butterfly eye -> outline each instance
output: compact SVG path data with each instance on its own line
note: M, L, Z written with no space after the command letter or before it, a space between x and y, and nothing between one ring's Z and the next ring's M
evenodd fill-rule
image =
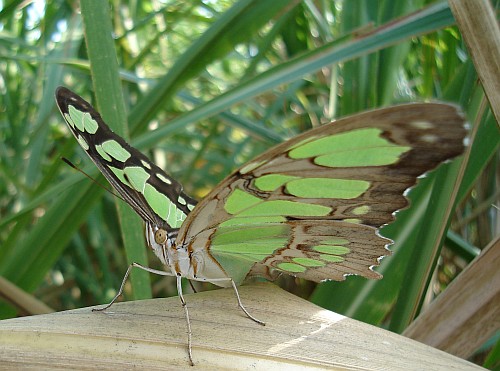
M163 244L166 242L167 236L167 232L163 229L158 229L154 234L155 242L159 244Z

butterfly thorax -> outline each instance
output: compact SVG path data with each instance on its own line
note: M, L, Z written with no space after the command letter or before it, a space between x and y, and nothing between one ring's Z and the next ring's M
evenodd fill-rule
M162 263L169 267L173 275L178 275L193 280L211 282L219 286L229 286L230 282L226 273L205 248L193 248L193 244L182 244L177 242L178 229L172 229L158 226L149 222L146 225L146 239L148 244Z

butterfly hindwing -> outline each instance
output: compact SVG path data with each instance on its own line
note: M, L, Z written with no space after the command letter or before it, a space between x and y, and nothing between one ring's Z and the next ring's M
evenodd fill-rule
M97 111L87 102L64 87L59 87L56 92L56 101L63 116L73 134L82 147L107 179L119 193L144 220L170 229L179 227L196 202L184 193L181 185L152 162L143 154L129 145L106 125Z
M378 235L378 228L394 220L394 213L408 205L404 192L416 183L417 177L434 168L440 163L463 153L465 132L464 119L455 106L442 104L409 104L368 112L343 119L309 131L271 149L244 166L225 179L195 208L182 225L177 241L193 251L207 250L233 280L240 281L249 274L268 275L282 272L315 281L330 279L341 280L348 274L358 274L373 279L381 276L370 269L389 251L385 248L391 241Z

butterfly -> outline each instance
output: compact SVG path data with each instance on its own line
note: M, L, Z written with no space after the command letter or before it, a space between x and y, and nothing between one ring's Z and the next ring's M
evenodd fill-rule
M147 244L169 271L158 271L133 263L124 277L125 282L132 267L137 266L150 272L177 277L178 293L185 311L188 329L188 356L192 365L191 329L187 307L182 294L181 278L214 283L220 287L234 287L239 307L256 323L264 324L250 315L239 299L237 286L249 276L258 276L273 279L282 273L313 281L340 280L351 274L379 280L382 276L372 269L382 257L391 254L387 247L392 241L380 235L378 229L394 220L395 212L408 206L405 191L416 183L418 177L445 161L462 154L467 133L464 116L456 106L442 103L422 103L406 104L370 111L341 119L308 131L274 147L238 169L222 181L199 203L187 195L180 184L109 128L95 109L78 95L63 87L56 90L56 102L69 128L81 146L119 194L144 219ZM119 291L107 308L119 297L123 287Z

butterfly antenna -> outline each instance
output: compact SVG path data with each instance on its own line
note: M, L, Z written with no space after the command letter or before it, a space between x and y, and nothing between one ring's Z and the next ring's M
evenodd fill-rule
M123 197L113 191L113 190L102 184L95 179L84 171L75 165L69 160L61 156L61 160L74 169L82 174L93 182L100 187L111 194L113 196L118 198L124 202L126 202Z

